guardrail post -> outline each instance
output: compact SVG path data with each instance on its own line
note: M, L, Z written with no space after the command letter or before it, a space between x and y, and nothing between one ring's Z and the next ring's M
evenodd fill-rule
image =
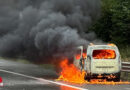
M123 76L124 74L124 79L126 80L130 79L129 77L130 69L130 62L122 62L122 72L124 72Z
M126 81L128 77L128 72L125 72L125 76L124 74Z

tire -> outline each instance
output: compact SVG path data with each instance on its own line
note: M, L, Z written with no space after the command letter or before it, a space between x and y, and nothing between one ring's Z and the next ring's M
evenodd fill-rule
M119 82L120 80L120 72L116 74L116 78L112 80L115 82Z

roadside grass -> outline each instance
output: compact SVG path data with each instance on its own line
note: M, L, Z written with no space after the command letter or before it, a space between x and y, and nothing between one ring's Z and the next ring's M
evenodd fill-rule
M4 57L0 57L0 59L2 59L10 61L14 61L26 64L31 64L31 62L25 59L16 58L18 59L14 58L10 58Z
M35 64L35 63L28 61L30 60L24 59L22 59L18 58L20 59L13 58L1 57L0 58L1 59L8 60L9 61L13 61L25 64ZM50 69L48 70L52 69L50 70L55 70L55 66L51 64L37 64L38 66L43 68L46 69Z
M125 47L121 46L124 48L118 48L120 49L121 59L122 57L122 62L130 62L130 46L123 46ZM126 72L121 72L121 79L126 81L130 81L130 73Z
M130 81L130 73L126 72L121 72L121 80L126 81Z
M126 62L130 62L130 46L126 46L122 48L118 48L120 49L120 53L121 55L122 61Z
M51 64L40 64L39 66L44 68L45 69L50 69L48 70L52 69L50 70L55 70L55 66Z

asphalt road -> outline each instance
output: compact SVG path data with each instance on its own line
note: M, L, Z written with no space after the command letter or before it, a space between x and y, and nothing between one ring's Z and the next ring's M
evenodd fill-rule
M54 70L50 70L44 69L36 65L30 64L24 64L16 62L4 60L1 59L0 62L0 75L3 79L4 86L2 87L0 87L0 90L77 90L81 89L86 90L130 90L130 85L92 85L82 84L80 85L67 83L63 82L58 82L54 80L57 78L57 75L55 71Z

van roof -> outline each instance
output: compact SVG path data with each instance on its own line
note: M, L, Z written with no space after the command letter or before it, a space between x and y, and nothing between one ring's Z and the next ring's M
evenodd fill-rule
M116 45L112 43L107 44L103 45L104 44L98 44L96 45L92 43L90 43L89 46L111 46L116 47Z
M96 49L100 48L101 49L110 48L108 49L113 49L117 48L116 45L89 45L88 48L91 48L89 47Z
M113 46L113 47L117 45L88 45L91 46Z

